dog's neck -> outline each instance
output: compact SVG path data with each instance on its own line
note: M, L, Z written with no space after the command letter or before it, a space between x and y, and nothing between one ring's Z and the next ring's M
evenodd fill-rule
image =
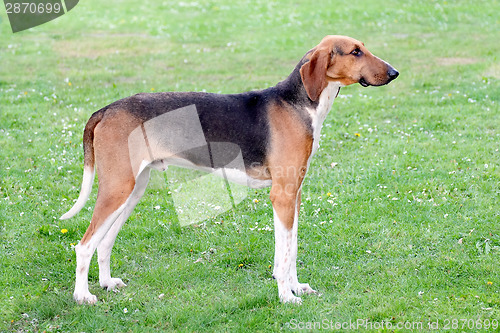
M340 90L343 85L338 82L329 82L326 88L322 92L318 100L317 106L314 108L306 108L309 114L311 119L311 123L313 131L313 141L312 154L315 153L319 146L320 134L323 123L332 107L334 100L337 96Z
M281 97L287 102L293 105L298 106L316 108L319 101L313 101L308 97L307 92L304 86L300 72L300 68L309 60L304 57L296 66L290 75L284 80L280 82L273 88L278 90Z
M327 87L322 91L318 100L318 105L316 108L316 112L321 120L321 124L324 120L331 109L334 101L340 92L340 88L344 86L339 82L332 81L328 83Z
M319 146L320 133L323 123L332 107L334 101L343 85L339 82L331 81L323 90L318 100L314 101L310 99L304 86L300 73L300 69L308 60L305 55L297 65L292 73L284 80L271 89L277 89L281 97L287 102L295 106L300 110L306 110L306 112L301 114L306 118L309 118L313 136L313 142L312 153L314 154Z

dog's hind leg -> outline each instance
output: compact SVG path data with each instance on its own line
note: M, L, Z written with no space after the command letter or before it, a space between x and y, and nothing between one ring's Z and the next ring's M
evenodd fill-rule
M90 262L94 252L100 243L118 218L127 208L132 196L135 186L135 180L129 168L122 170L117 163L114 169L101 168L103 176L99 178L99 189L92 219L90 224L82 239L75 248L77 265L76 270L76 276L74 298L78 303L96 303L97 298L89 292L88 285L88 275Z
M126 206L111 227L97 247L99 270L99 282L101 287L107 289L108 291L113 290L117 287L122 287L127 285L119 278L112 278L110 272L110 260L111 252L118 234L121 229L135 207L145 192L150 176L150 168L145 168L137 177L135 186L132 193L127 201Z

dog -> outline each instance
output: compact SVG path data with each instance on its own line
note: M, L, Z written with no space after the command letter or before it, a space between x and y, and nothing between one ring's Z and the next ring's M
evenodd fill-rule
M229 180L255 188L271 187L270 194L273 210L275 237L275 253L273 275L277 282L279 297L282 302L301 303L300 295L317 293L308 284L298 282L296 265L298 218L301 200L301 187L312 157L318 149L321 127L341 88L359 82L363 87L385 85L398 77L399 72L386 62L371 54L362 42L346 36L328 35L303 57L287 79L268 89L229 95L194 92L142 93L119 100L95 112L88 121L83 133L84 169L80 195L73 207L60 219L69 219L81 210L89 197L96 172L99 186L96 203L90 225L76 247L76 277L74 299L79 303L95 304L98 300L88 289L88 274L91 258L97 248L100 286L109 290L126 286L122 279L110 277L110 254L118 233L145 191L151 169L165 170L169 165L173 165L222 174ZM230 166L237 156L241 157L242 163Z

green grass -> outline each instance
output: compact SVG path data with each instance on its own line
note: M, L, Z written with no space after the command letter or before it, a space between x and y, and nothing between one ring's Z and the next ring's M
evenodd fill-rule
M273 1L139 2L135 1L105 2L86 0L59 19L24 32L12 34L3 8L0 18L0 331L262 331L292 329L295 322L345 322L361 319L390 322L440 322L455 319L500 320L500 210L499 7L498 1L329 1L299 2ZM322 296L304 296L302 306L280 304L269 266L273 263L272 211L266 190L249 190L248 197L233 210L194 226L179 228L169 190L159 182L150 188L119 235L112 256L112 272L129 284L117 294L99 289L97 264L94 258L90 271L90 290L100 298L96 306L77 306L72 299L75 264L73 245L83 236L91 215L96 189L85 209L70 221L57 220L78 196L83 163L81 133L91 113L117 99L142 91L203 91L231 93L268 87L285 78L303 55L326 34L346 34L363 41L370 50L396 67L402 74L388 86L378 88L344 87L323 127L322 142L305 181L299 229L298 280L310 283Z

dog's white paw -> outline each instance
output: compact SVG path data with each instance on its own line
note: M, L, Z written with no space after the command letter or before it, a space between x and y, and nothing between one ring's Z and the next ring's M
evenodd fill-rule
M309 284L307 283L299 283L291 290L293 291L295 295L299 296L303 294L317 294L317 291L311 288Z
M80 293L75 292L73 296L75 301L79 304L89 304L91 305L96 304L97 300L97 297L89 292L87 291L88 292Z
M302 300L300 297L296 297L290 290L288 293L279 296L282 303L288 303L301 305L302 304Z
M127 285L119 278L110 278L106 280L101 282L100 281L100 286L103 288L108 290L109 291L115 290L117 288L124 287Z

